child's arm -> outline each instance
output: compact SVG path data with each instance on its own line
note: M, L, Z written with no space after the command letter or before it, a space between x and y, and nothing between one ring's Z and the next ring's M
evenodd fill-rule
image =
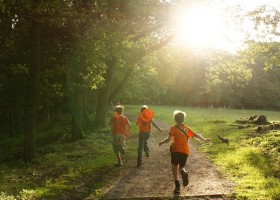
M209 142L212 140L209 138L204 138L201 134L197 133L196 133L194 137L205 142Z
M169 135L168 137L163 140L159 142L159 146L163 145L162 144L170 142L172 140L172 136Z
M160 132L164 132L162 128L160 128L156 122L155 122L153 118L151 122Z
M130 135L130 132L131 124L129 120L127 120L126 129L126 139L128 139Z
M136 123L137 126L141 125L140 124L140 118L138 116Z

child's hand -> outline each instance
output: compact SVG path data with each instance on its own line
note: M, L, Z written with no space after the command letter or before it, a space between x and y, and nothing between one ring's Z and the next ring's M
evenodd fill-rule
M207 143L211 142L211 139L210 138L205 138L205 142L209 142Z
M163 143L161 140L159 143L159 148Z

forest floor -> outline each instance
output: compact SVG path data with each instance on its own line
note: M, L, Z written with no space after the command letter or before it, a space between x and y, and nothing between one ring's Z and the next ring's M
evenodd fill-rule
M158 145L159 141L165 138L166 134L159 133L154 127L149 140L149 145L151 152L150 157L144 159L144 163L139 167L136 166L136 158L133 160L126 160L124 166L120 167L117 174L109 183L103 191L103 199L169 199L174 198L173 192L174 188L174 183L171 168L169 147L168 143L160 147ZM181 195L176 198L183 199L234 199L234 183L222 175L218 168L206 157L206 155L198 151L198 144L190 141L191 148L191 152L187 161L187 165L186 169L189 174L189 185L186 187L182 187L182 180L181 183ZM169 125L162 123L158 123L165 131L169 130ZM85 199L92 199L91 196Z

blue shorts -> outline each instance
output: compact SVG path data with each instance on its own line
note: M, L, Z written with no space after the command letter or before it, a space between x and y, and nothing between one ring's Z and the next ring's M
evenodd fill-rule
M185 167L188 156L188 155L183 153L177 152L171 152L171 163L176 166L178 166L178 164L181 168Z

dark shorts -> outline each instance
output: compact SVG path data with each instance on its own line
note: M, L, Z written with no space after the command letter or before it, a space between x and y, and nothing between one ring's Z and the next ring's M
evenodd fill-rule
M183 153L177 152L172 152L171 155L171 163L176 166L178 166L179 165L182 169L186 164L186 160L187 162L188 155Z

